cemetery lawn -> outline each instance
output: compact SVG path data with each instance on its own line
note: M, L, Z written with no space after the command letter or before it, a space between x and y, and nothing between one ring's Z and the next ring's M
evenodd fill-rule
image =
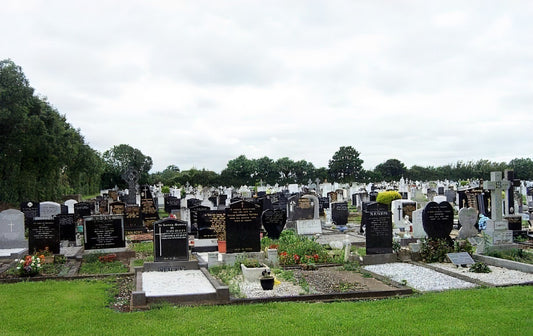
M107 280L48 281L39 282L22 282L11 284L0 284L0 334L5 335L258 335L478 335L522 335L531 334L533 327L530 304L533 300L532 286L518 286L499 288L486 288L419 294L410 297L373 301L320 303L276 303L240 305L187 307L175 307L163 305L148 311L121 313L109 308L113 294L113 281Z

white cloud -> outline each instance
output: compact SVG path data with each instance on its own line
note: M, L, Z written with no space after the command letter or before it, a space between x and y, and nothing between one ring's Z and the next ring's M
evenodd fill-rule
M155 171L173 164L185 170L194 167L220 171L236 156L305 159L322 168L340 146L351 145L359 151L368 170L393 157L408 165L440 165L462 161L485 159L497 161L531 156L531 86L533 49L531 41L533 5L526 1L494 3L490 6L460 1L432 2L275 1L271 2L239 1L153 1L95 1L83 4L67 1L13 1L4 2L0 15L0 28L6 33L0 43L3 57L12 59L21 66L32 86L49 100L85 137L94 148L102 152L121 143L130 144L153 158Z

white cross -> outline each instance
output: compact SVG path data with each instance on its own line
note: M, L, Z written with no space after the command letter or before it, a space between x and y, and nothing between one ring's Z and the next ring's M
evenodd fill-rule
M483 188L491 191L491 219L495 221L502 221L502 191L507 191L510 186L510 182L502 179L502 172L491 172L491 181L485 181L483 184Z
M13 227L14 225L11 221L10 224L7 225L10 226L10 230L12 230L9 232L13 232Z

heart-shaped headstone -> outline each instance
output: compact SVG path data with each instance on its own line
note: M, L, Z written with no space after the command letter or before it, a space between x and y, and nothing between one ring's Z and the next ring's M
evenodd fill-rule
M430 239L451 239L449 235L453 228L454 211L452 206L447 202L435 203L437 202L429 202L424 209L422 217L423 221L423 227Z

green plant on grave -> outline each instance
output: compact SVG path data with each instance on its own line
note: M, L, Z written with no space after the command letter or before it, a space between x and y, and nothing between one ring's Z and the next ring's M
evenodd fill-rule
M240 263L236 263L231 266L229 265L215 266L208 269L209 272L223 283L229 287L230 294L236 297L244 297L240 290L238 279L241 273Z
M402 199L402 197L400 193L396 191L385 191L383 192L378 193L376 198L376 202L390 206L393 200Z
M281 265L292 265L304 263L325 263L334 261L335 258L329 254L325 247L319 243L313 238L308 238L303 236L299 236L292 230L283 230L278 241L278 249L279 261Z
M250 268L256 268L263 267L263 266L257 259L253 258L247 258L240 262L240 263L244 265L245 267Z
M477 262L473 264L472 264L469 269L470 272L479 273L488 273L492 272L490 269L485 263L481 262Z
M401 249L401 246L400 242L396 241L393 241L392 243L392 247L393 253L399 253Z
M455 240L454 245L454 252L458 253L459 252L466 252L470 254L473 254L474 252L474 246L467 240Z
M423 261L428 263L439 262L444 262L446 259L446 254L454 251L454 249L449 243L446 239L422 239L420 254Z

